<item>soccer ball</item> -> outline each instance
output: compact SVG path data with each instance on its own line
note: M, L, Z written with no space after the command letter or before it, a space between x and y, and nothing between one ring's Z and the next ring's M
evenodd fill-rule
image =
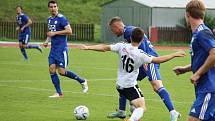
M79 106L74 109L74 116L75 116L77 120L86 120L89 116L89 111L87 107L82 105Z

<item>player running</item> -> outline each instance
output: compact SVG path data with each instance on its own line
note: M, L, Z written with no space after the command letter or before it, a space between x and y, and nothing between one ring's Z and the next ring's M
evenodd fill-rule
M36 49L40 51L42 54L42 48L38 45L32 45L27 43L30 41L31 31L30 26L32 23L31 19L25 14L22 11L22 6L17 6L16 9L16 15L17 13L16 19L18 26L17 28L16 26L16 29L19 33L19 38L18 36L19 43L19 47L21 51L22 55L23 55L25 60L28 60L28 57L26 52L25 49Z

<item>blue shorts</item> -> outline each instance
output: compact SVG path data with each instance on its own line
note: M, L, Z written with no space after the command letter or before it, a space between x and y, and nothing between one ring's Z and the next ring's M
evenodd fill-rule
M19 34L19 42L23 44L28 44L28 43L30 40L30 34Z
M57 67L66 68L68 64L68 52L69 51L65 50L61 52L58 52L57 54L53 52L50 52L50 54L48 58L49 66L53 64L56 64Z
M197 93L196 101L195 99L194 103L191 108L189 115L193 117L197 118L203 121L215 121L215 93L199 93L198 95Z
M137 79L139 81L143 79L147 76L149 81L156 80L161 80L160 72L159 69L160 65L158 64L150 63L152 64L147 64L147 70L145 70L143 64L139 69L139 73Z

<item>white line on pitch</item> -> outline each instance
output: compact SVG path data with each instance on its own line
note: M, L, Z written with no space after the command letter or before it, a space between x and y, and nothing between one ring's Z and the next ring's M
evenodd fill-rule
M37 91L54 91L50 89L35 88L29 87L19 87L15 86L1 85L0 83L0 87L5 87L14 88L25 89ZM85 93L88 95L98 96L111 97L119 97L117 96L112 94L108 94L96 93ZM183 104L192 104L192 102L187 102L177 101L173 101L174 103ZM157 102L161 102L162 100L153 99L145 98L145 100ZM68 91L64 91L64 92L76 94L84 94L82 92Z

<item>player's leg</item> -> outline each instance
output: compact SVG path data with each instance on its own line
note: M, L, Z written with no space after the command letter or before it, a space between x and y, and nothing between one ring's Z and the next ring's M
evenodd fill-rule
M146 112L146 108L144 98L142 93L139 87L138 86L137 84L136 86L129 88L125 88L121 90L124 92L124 94L129 101L130 101L133 106L135 106L134 110L133 111L131 116L128 121L138 121L142 118L140 117L143 117L144 112ZM118 89L119 90L120 92L120 89Z
M30 40L30 34L25 34L24 38L25 48L28 49L36 49L40 51L42 54L42 49L40 45L32 44L28 44Z
M202 121L200 119L190 116L189 116L187 121Z
M196 100L194 102L190 110L188 121L215 121L215 93L201 93L197 94Z
M64 96L63 95L60 85L60 81L58 76L56 72L56 68L57 68L55 63L55 59L51 57L49 57L49 71L52 82L56 90L56 93L53 95L48 97L53 98L60 97Z
M66 66L67 68L68 62L68 52L66 51L64 51L62 57L63 55L63 59L62 60L57 62L57 64L59 67L58 72L61 76L65 76L69 78L73 79L77 81L82 85L83 91L85 94L88 90L87 80L85 79L83 79L79 76L70 70L65 70Z
M174 108L174 106L171 99L167 89L164 87L162 83L160 74L159 69L159 64L155 64L151 63L153 64L148 64L147 72L146 72L148 76L148 78L152 86L154 91L158 94L163 101L163 102L169 111L170 113L170 117L171 119L169 120L173 121L177 120L180 116L180 115Z
M107 116L107 118L119 118L123 119L126 118L126 110L125 112L126 108L126 97L124 95L120 94L119 94L119 110L118 110L114 112L109 113Z
M25 37L24 39L23 35L19 35L19 47L22 54L25 60L29 59L28 58L25 48L24 43L25 45L24 41Z
M145 102L143 97L136 99L131 101L131 104L135 107L130 118L128 119L131 121L136 121L140 120L143 116L143 115L146 111L146 109Z

